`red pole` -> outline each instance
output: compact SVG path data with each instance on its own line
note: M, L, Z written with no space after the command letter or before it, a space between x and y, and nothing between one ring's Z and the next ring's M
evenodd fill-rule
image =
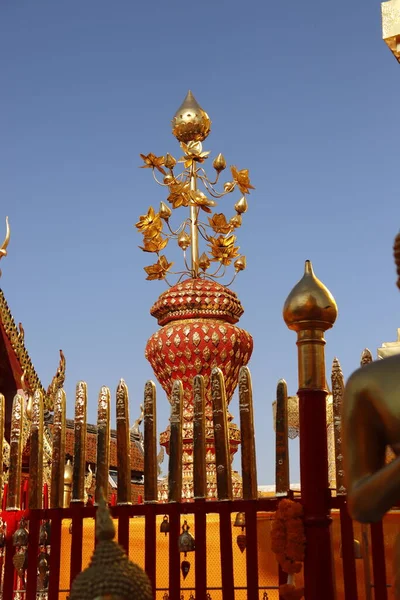
M288 328L297 332L298 359L300 447L301 496L304 511L305 532L307 541L304 568L305 600L334 600L335 594L334 587L332 554L330 534L330 495L328 473L327 429L326 418L326 382L324 349L325 343L324 332L332 326L337 316L337 308L334 298L324 285L315 277L310 260L305 262L305 274L289 295L284 306L283 315Z

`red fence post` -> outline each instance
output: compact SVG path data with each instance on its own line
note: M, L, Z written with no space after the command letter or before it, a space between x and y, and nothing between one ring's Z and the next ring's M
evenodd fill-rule
M151 582L153 590L153 594L155 595L156 585L156 514L151 503L146 506L147 510L145 516L145 570Z
M207 588L207 548L206 529L207 525L206 512L206 504L205 500L201 499L195 501L195 538L196 542L195 559L195 598L206 598Z
M257 501L251 501L251 505L245 510L246 534L246 568L247 590L247 596L248 600L258 600L259 596L258 562L258 547L257 524L257 510L256 505Z
M83 512L84 508L83 503L77 502L71 504L70 509L72 513L72 532L71 549L70 572L70 588L76 576L82 571L82 556L83 534Z
M52 518L51 519L51 541L50 564L48 596L49 599L58 598L59 590L60 573L61 553L61 541L62 515L63 509L55 509L51 511Z
M120 505L117 507L118 521L118 542L124 549L127 555L129 556L129 515L130 505Z
M26 595L26 600L36 600L37 578L38 551L39 547L39 535L41 516L42 511L36 510L31 510L29 513L29 533L28 550L27 548L28 556L27 576Z
M222 596L223 600L231 600L235 598L234 585L233 562L232 531L231 514L231 503L227 501L228 502L221 503L220 518L220 539L221 561L222 587Z
M3 513L3 520L5 520L7 524L6 535L4 576L3 589L3 599L13 599L14 579L14 573L15 573L13 561L14 550L12 536L17 528L18 516L21 513L13 512Z
M371 546L373 569L374 592L375 600L387 600L388 597L387 592L386 567L385 560L385 549L384 544L383 523L381 521L377 523L371 524Z
M180 529L180 504L178 503L169 504L170 510L169 552L169 600L180 600L180 555L178 543L178 539L181 532Z
M341 541L343 568L345 600L357 600L358 596L356 566L354 550L354 535L353 524L347 509L347 504L345 497L341 497L342 503L340 508Z

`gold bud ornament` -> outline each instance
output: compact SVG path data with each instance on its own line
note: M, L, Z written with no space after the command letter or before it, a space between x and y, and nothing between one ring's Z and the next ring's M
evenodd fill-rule
M190 245L191 243L191 239L189 235L184 231L183 231L179 234L178 239L178 244L181 249L185 251Z
M162 219L167 220L169 219L172 213L171 209L163 202L161 201L160 203L159 214Z
M217 157L214 159L213 164L213 168L219 173L225 169L226 167L226 161L224 156L220 153L219 153Z
M246 212L248 208L248 204L246 198L243 196L234 206L234 208L239 215L244 213Z
M168 153L167 153L165 158L164 165L167 168L171 170L174 168L177 162L175 158L173 156Z
M245 268L246 270L246 257L244 256L240 256L242 257L239 257L235 260L234 265L236 272L243 271Z

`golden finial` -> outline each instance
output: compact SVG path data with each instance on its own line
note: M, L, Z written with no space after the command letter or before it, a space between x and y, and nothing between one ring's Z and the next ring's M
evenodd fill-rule
M372 362L373 362L373 357L371 351L367 348L365 348L362 352L360 361L360 365L363 366L364 366Z
M149 578L142 568L130 561L123 549L114 541L115 533L115 528L105 501L103 493L101 493L99 499L96 520L96 535L98 542L95 549L88 567L77 576L72 585L70 600L91 600L108 599L153 600L152 588Z
M214 281L223 279L227 268L234 262L235 276L246 267L246 259L239 255L239 247L236 242L236 230L242 225L242 216L247 210L247 196L253 188L250 181L248 169L241 170L234 166L230 167L230 180L224 183L221 190L216 190L221 174L227 167L226 158L219 152L212 163L214 171L213 177L209 177L202 165L209 157L210 151L204 151L201 142L209 135L211 122L190 91L172 121L173 133L180 142L183 155L179 161L168 153L159 157L152 153L140 155L144 163L141 168L152 169L154 180L166 189L169 206L162 201L158 212L150 205L146 214L141 216L135 226L143 236L143 245L139 247L145 252L157 254L157 262L144 268L148 280L166 280L170 274L179 276L179 282L186 275L194 279L202 278ZM229 218L223 213L212 213L212 209L217 206L217 201L238 188L242 196L234 205L235 214ZM176 241L183 252L184 269L177 272L170 271L173 265L162 252L171 240ZM175 210L182 207L188 208L189 216L175 228L171 225L171 218ZM201 243L208 245L205 252L199 247ZM186 252L190 253L190 263L187 259ZM183 163L183 168L179 169L178 163ZM203 214L210 215L206 220ZM212 263L216 266L210 269Z
M332 327L337 317L337 305L331 293L321 281L314 274L311 261L307 260L305 264L305 272L303 277L292 290L287 299L284 305L283 312L283 316L288 328L297 331L308 328L311 323L314 327L324 331Z
M177 111L172 121L172 131L174 136L181 142L187 143L193 141L202 141L210 134L211 121L207 113L201 107L198 103L190 90L189 90L182 104Z
M396 237L394 242L393 253L394 251L394 256L397 272L398 279L397 280L397 285L400 290L400 232L399 232Z
M5 238L1 246L0 247L0 259L6 256L7 256L7 248L9 243L10 237L10 229L9 224L8 217L6 217L6 233ZM1 276L1 269L0 271L0 278Z

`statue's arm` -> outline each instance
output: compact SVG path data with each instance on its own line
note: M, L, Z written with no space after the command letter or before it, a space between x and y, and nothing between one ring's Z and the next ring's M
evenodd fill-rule
M400 500L400 456L385 466L386 437L380 417L367 393L363 391L356 378L351 378L346 386L343 404L343 417L342 422L344 462L347 485L349 512L355 520L366 523L377 522Z

